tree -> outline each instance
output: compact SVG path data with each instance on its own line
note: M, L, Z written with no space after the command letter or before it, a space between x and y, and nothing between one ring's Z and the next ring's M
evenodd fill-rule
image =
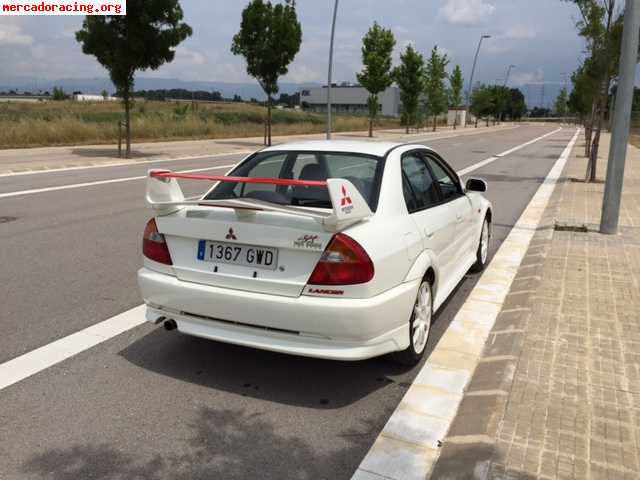
M358 81L369 93L368 101L369 113L369 137L373 137L373 122L379 111L379 104L378 95L389 87L392 83L392 53L396 43L392 31L379 26L376 21L363 38L362 57L364 68L357 76Z
M495 113L495 98L490 87L485 85L480 85L474 89L471 96L470 111L477 117L486 117L486 124L489 125L489 117Z
M105 101L108 99L109 95L107 91L108 90L103 89L101 93L101 95Z
M61 87L55 87L54 85L52 92L52 100L56 101L60 101L65 100L68 98L68 94L67 96L64 91Z
M400 55L401 64L393 70L393 78L399 86L401 99L406 126L406 133L409 133L409 129L410 125L417 126L417 113L420 96L424 88L424 59L422 55L414 49L412 45L408 45L404 53Z
M585 73L591 79L582 86L589 87L591 100L591 112L585 126L586 139L585 154L588 158L587 178L590 182L596 179L596 172L597 160L600 138L612 80L616 76L620 53L622 29L622 17L617 8L617 0L564 0L576 5L581 16L576 25L580 34L585 40L587 48L587 56Z
M462 98L464 86L464 80L462 72L460 66L457 64L449 78L450 87L449 94L449 106L455 109L459 109L463 102L463 98ZM454 123L454 130L457 126L458 118L458 112L456 111Z
M299 51L302 39L302 29L297 17L295 5L295 0L285 0L285 4L272 5L269 1L265 3L261 0L252 0L242 13L242 19L239 32L234 36L231 49L233 54L244 56L247 64L247 73L258 80L261 87L267 95L267 117L265 137L265 143L271 146L271 122L272 96L279 92L278 78L288 72L288 67Z
M557 97L555 101L554 108L556 114L560 117L566 117L568 106L568 93L566 87L563 87Z
M83 53L95 56L100 64L109 71L110 77L124 103L126 124L126 157L130 157L131 151L130 109L136 70L156 70L162 65L173 60L175 55L175 47L192 34L192 28L182 22L183 12L178 0L149 1L145 0L127 0L127 16L87 16L83 22L82 29L76 32L76 40L82 44Z
M425 91L427 98L427 104L428 110L433 119L433 131L435 132L437 128L437 117L442 113L446 112L448 104L448 97L445 82L447 75L446 68L449 62L446 54L440 55L435 45L426 64L425 87Z
M512 120L516 120L522 118L523 115L525 115L527 108L525 97L521 90L517 88L510 88L510 99L508 108L507 113Z

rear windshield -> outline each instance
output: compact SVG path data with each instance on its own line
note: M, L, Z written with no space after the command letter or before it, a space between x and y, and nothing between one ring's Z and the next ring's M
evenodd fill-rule
M373 212L377 204L377 198L383 165L382 158L373 156L349 153L311 152L285 152L258 153L244 162L228 175L243 177L324 181L329 178L341 178L349 180L359 191ZM221 183L212 190L204 199L209 200L217 200L235 198L252 198L279 204L323 208L332 208L326 187L277 186L273 185Z

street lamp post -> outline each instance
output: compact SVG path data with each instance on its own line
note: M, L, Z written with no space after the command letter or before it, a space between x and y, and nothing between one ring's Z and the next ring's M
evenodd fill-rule
M635 82L640 23L640 2L636 0L627 0L624 15L624 26L622 44L622 51L619 70L620 74L618 83L607 172L600 228L600 232L604 234L616 234L618 229L620 206L630 125Z
M503 87L507 87L510 75L512 69L516 67L516 65L509 65L506 75Z
M473 83L473 79L482 42L485 39L491 38L491 36L484 34L480 38L477 49L475 55L471 75L469 81L469 86L467 92L465 109L467 117L468 116L470 100L471 91ZM465 118L465 127L468 120Z
M331 33L329 59L327 93L327 130L326 134L327 140L330 140L332 135L332 107L331 98L332 76L333 58L334 42L336 22L339 0L335 0Z
M516 67L516 65L509 65L507 69L507 70L503 86L503 90L507 87L510 75L512 69ZM500 111L500 122L504 121L504 112Z

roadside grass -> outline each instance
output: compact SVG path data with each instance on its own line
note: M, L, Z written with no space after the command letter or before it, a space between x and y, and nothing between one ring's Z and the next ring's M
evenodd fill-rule
M0 148L14 148L61 145L113 144L118 142L118 122L124 119L123 106L118 102L99 102L51 101L34 103L10 102L0 103ZM148 101L136 99L132 111L132 141L137 142L227 138L242 137L261 137L264 132L265 109L261 106L245 104L220 104ZM321 133L325 131L325 115L288 110L274 110L272 135L281 135ZM368 129L368 118L361 116L350 116L336 115L334 119L334 132L359 131ZM400 128L398 119L381 117L377 122L376 128Z

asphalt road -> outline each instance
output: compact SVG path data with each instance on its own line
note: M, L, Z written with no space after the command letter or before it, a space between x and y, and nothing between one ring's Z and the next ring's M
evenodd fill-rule
M145 324L0 392L0 478L110 479L115 478L302 478L349 479L420 368L400 368L384 358L354 363L327 362L252 350L169 333ZM140 264L141 232L151 213L143 204L144 180L134 179L114 183L0 198L0 217L13 217L17 220L0 224L0 363L141 304L134 275ZM567 129L495 161L471 174L487 179L495 209L492 255L513 226L574 132ZM551 126L524 126L511 130L429 141L458 171L555 129ZM140 176L153 166L146 164L0 178L0 195L4 193ZM430 352L478 278L470 274L439 313L428 348ZM238 155L193 161L163 162L157 166L178 170L199 169L236 163Z

